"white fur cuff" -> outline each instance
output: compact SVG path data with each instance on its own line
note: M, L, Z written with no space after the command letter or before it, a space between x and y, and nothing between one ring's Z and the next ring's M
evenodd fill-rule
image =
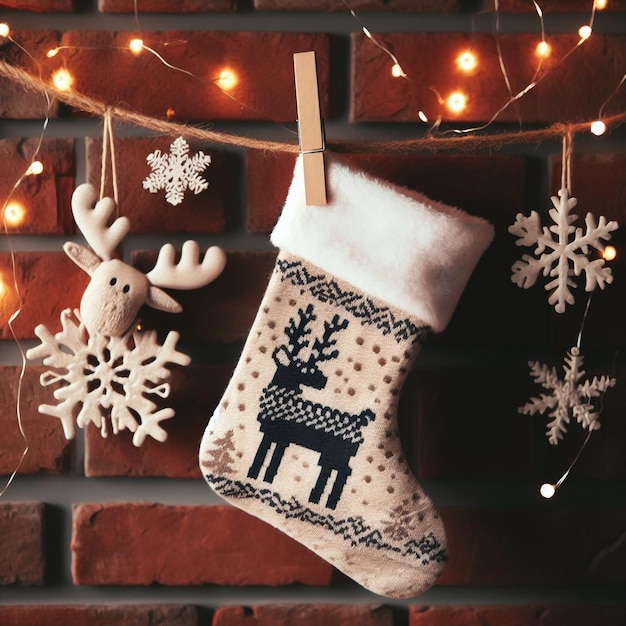
M420 194L376 179L352 168L335 156L326 152L326 177L329 202L327 206L305 206L302 158L297 159L293 180L280 218L271 236L273 244L308 261L365 292L404 310L430 325L434 331L440 331L446 326L476 264L493 237L493 227L485 220L470 216L462 211L431 200Z

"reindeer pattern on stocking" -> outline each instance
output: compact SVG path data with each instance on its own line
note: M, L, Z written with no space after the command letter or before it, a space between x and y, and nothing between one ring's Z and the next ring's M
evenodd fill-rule
M292 317L284 331L289 343L280 345L273 351L272 358L276 366L276 372L260 398L260 411L257 418L260 423L263 437L247 476L256 479L273 443L274 449L263 479L269 483L273 482L286 449L293 443L318 452L320 471L318 478L309 496L309 502L318 504L334 469L337 475L326 503L327 508L335 509L351 471L349 464L351 458L355 456L363 439L362 429L374 418L374 413L368 408L357 414L341 411L329 406L303 398L303 386L320 390L325 388L328 378L320 368L320 364L337 358L339 351L333 348L337 341L332 336L348 328L348 321L335 314L331 321L324 321L324 330L321 337L316 337L306 359L301 355L310 345L311 323L317 319L313 305L309 304L305 310L298 309L298 322Z

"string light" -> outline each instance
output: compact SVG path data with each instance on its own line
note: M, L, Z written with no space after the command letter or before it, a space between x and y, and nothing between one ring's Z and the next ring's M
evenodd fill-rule
M602 253L602 255L603 259L607 261L611 261L615 259L617 255L617 251L615 247L610 245L605 247Z
M606 124L601 120L596 120L590 124L590 129L591 133L597 136L603 135L606 131Z
M136 55L139 55L142 51L144 49L144 45L143 40L139 38L136 38L131 40L129 44L129 48L132 53Z
M543 58L547 58L551 53L551 48L550 43L549 45L547 41L543 40L537 44L536 49L536 53L539 57Z
M428 124L429 120L425 113L421 110L418 112L418 116L421 121Z
M57 48L53 48L47 51L46 55L48 58L52 58L56 56L57 56L58 52L59 54L60 48L56 47Z
M591 35L592 34L592 30L591 26L587 25L584 25L579 28L578 33L580 37L583 41L588 39Z
M606 0L595 0L595 9L599 10L603 10L607 7L608 1Z
M25 208L20 203L16 202L10 202L6 207L4 211L4 218L6 222L9 226L16 226L22 223L24 219L25 213Z
M475 70L478 64L478 60L476 56L473 52L469 51L465 51L457 57L456 62L458 68L464 72L469 73Z
M540 492L541 496L547 499L551 498L555 495L557 487L555 484L544 483L540 488Z
M456 91L449 95L446 101L446 104L449 110L454 113L460 113L466 108L467 104L467 97L462 91Z
M52 81L54 86L61 91L70 91L74 82L74 78L68 70L64 68L59 68L61 69L56 70L52 76Z
M394 78L399 78L401 77L406 78L407 76L403 69L402 68L399 63L397 63L397 62L393 64L391 69L391 73Z
M43 172L44 168L43 163L38 160L34 160L30 165L26 172L26 175L39 175Z
M220 73L216 81L218 86L223 90L228 91L232 89L237 85L238 81L237 75L233 71L228 68L224 68Z
M6 23L0 23L0 37L2 37L6 38L9 36L10 32L10 28L8 24Z

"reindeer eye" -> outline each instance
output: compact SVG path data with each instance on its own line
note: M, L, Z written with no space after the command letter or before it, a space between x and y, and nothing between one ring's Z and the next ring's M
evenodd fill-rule
M113 286L116 284L117 280L114 276L110 281L110 285Z
M123 293L128 293L130 290L130 285L126 284L122 289Z

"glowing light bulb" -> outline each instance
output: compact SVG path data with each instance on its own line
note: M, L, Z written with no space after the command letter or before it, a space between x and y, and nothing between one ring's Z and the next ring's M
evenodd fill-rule
M597 136L603 135L606 131L606 124L601 120L597 120L592 122L590 128L591 133Z
M38 160L36 160L31 163L27 171L26 172L27 175L40 175L43 171L44 167L42 162Z
M537 44L536 49L536 53L539 57L544 58L550 56L551 52L551 46L544 39Z
M475 54L470 51L465 51L456 58L456 63L460 70L469 73L476 69L478 64L478 60Z
M546 483L542 485L540 489L540 493L544 498L549 499L553 497L556 491L556 486L552 484Z
M460 113L466 108L467 104L467 97L462 91L456 91L449 95L446 101L446 104L449 110L454 113Z
M130 51L134 54L137 55L141 53L144 47L143 40L139 38L135 38L130 41L129 46Z
M166 116L167 120L171 120L175 117L176 113L174 109L170 107L171 108L168 108L166 112Z
M59 48L57 47L58 48L53 48L47 51L46 55L48 58L52 58L56 56L59 52Z
M617 251L615 247L611 246L606 246L603 251L602 254L603 259L607 261L611 261L615 259L617 255Z
M405 77L406 77L406 75L399 63L395 63L392 67L391 69L391 73L394 78Z
M227 68L222 69L218 76L217 83L220 88L226 91L233 89L238 83L238 78L236 74L231 70Z
M4 218L6 222L9 226L15 226L19 225L23 221L25 214L25 208L20 203L16 202L11 202L5 207L4 214Z
M52 77L52 81L54 86L61 91L69 91L72 87L74 79L70 72L66 68L61 68L54 72Z
M10 33L10 28L8 24L6 23L0 23L0 37L8 37Z
M592 32L592 28L588 25L584 25L579 28L578 33L580 37L582 40L586 40L591 36Z
M425 113L421 110L418 112L418 116L421 121L425 123L428 123L428 118Z
M601 10L605 9L608 3L608 1L606 0L595 0L595 7L597 10Z

